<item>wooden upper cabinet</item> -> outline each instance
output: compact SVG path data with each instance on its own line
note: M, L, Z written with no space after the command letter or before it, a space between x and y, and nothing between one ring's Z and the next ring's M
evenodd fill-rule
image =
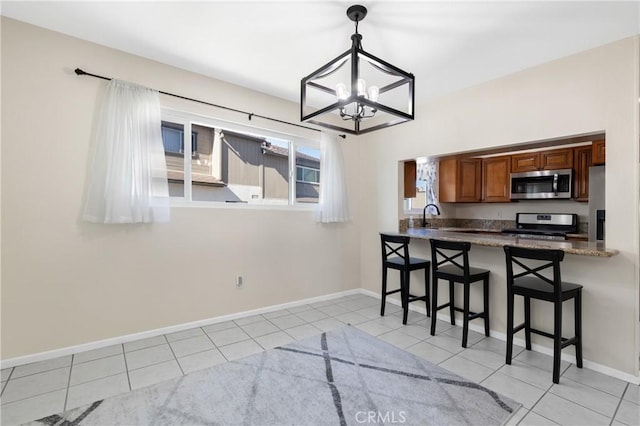
M404 198L415 198L417 194L416 191L416 185L417 173L416 160L410 161L404 161Z
M549 170L568 169L573 167L574 153L572 148L567 148L563 149L559 149L540 152L541 160L541 170Z
M477 202L481 201L482 193L482 160L471 158L466 159L451 159L441 160L439 166L439 202Z
M481 171L482 163L482 159L460 159L458 175L459 178L458 185L459 202L477 202L481 201L482 193L481 181L482 177Z
M438 198L440 202L456 202L457 169L457 160L453 159L449 159L447 160L441 160L439 164L438 185L439 189Z
M519 154L515 154L511 156L511 172L515 173L542 170L552 170L573 168L573 149L567 148L565 149L557 149L545 151L532 152Z
M605 140L596 140L598 141L593 141L592 146L592 159L593 165L601 165L605 164Z
M510 178L512 156L502 156L500 157L487 158L483 160L482 169L483 174L482 183L482 202L510 202Z
M573 196L576 201L588 201L589 195L589 167L592 166L592 146L574 147L574 171L573 192Z
M511 155L511 172L515 173L532 171L536 171L540 169L540 152L528 152L530 153L517 154Z
M517 173L544 170L572 169L574 174L572 194L575 201L588 201L589 193L589 168L594 165L600 165L605 163L605 140L594 140L591 145L576 146L569 148L558 147L541 151L517 153L482 159L474 158L449 158L441 160L439 164L439 202L510 202L510 189L511 173Z

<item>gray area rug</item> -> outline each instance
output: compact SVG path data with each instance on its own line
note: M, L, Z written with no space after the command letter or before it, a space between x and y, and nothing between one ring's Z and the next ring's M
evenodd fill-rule
M180 378L95 402L90 405L34 421L31 425L294 425L343 425L376 424L433 425L503 425L519 407L518 403L450 372L416 356L349 326L291 344L186 375Z

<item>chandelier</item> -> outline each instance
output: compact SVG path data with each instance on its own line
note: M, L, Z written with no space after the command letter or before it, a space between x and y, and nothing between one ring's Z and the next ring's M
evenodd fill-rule
M351 48L301 80L301 121L318 125L323 127L356 135L381 129L414 119L414 76L364 51L362 47L362 35L358 33L358 23L363 20L367 13L367 9L359 4L347 8L347 15L355 25L355 33L351 36L352 44Z

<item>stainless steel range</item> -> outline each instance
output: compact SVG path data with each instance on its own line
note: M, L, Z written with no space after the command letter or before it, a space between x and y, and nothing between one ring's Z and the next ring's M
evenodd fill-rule
M501 233L524 238L559 240L566 240L568 233L577 233L577 214L537 213L516 213L516 229L504 229Z

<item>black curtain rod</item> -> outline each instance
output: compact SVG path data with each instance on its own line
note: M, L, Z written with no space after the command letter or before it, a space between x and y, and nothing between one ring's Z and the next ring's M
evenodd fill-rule
M252 113L220 105L215 104L205 101L188 97L159 90L158 93L165 95L199 103L214 107L247 115L248 119L252 121L252 117L256 117L280 123L298 127L314 131L320 131L320 130L302 125L281 120L274 118ZM85 75L109 81L113 79L111 78L87 72L79 68L74 69L77 76ZM344 139L347 135L338 135Z

